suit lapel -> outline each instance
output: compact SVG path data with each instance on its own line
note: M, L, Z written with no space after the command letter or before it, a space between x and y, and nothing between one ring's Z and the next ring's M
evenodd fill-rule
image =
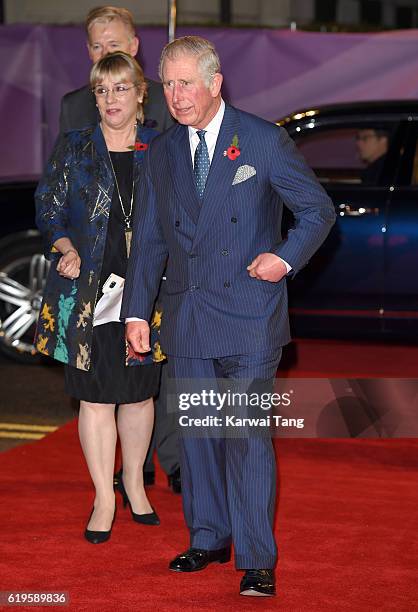
M208 176L201 209L194 241L194 246L201 240L204 234L211 224L216 215L225 202L228 192L231 187L236 171L240 164L240 159L238 156L235 160L231 160L223 154L231 145L234 136L237 135L239 139L239 147L241 148L243 143L239 130L240 125L238 112L233 108L226 105L224 117L222 122Z
M179 125L174 131L168 141L168 155L171 173L177 195L181 204L196 226L199 218L201 205L196 190L194 180L190 149L188 130L187 126Z
M134 149L134 154L133 177L134 182L134 186L135 192L137 191L141 168L146 149L138 150ZM144 133L142 126L138 123L136 141L145 145L148 149L150 142L149 134Z

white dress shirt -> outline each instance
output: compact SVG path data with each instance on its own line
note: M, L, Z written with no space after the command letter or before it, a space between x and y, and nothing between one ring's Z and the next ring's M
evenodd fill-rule
M204 128L206 145L207 145L210 162L212 162L214 152L217 140L223 119L225 110L225 103L221 98L221 104L216 114L209 124ZM194 160L195 152L200 140L197 134L197 129L190 126L188 127L189 137L189 142L193 167L194 165Z

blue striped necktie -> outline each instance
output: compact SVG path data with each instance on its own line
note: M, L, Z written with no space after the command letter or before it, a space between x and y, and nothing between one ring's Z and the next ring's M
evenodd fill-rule
M196 149L194 157L194 176L197 192L200 198L202 198L204 193L206 182L210 167L210 160L207 145L205 139L205 130L198 130L196 133L200 141Z

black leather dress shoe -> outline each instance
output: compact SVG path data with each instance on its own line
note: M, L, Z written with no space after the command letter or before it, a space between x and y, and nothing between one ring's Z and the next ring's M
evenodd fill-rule
M250 569L245 571L244 577L242 578L240 586L240 594L246 596L273 596L276 594L274 573L272 569Z
M168 569L179 572L192 572L201 570L205 568L212 562L226 563L230 561L231 551L229 546L218 550L208 550L193 548L189 549L171 561Z
M172 474L168 475L168 486L172 489L174 493L179 494L181 493L181 483L180 468L177 468Z
M155 484L155 472L153 471L143 471L143 474L144 486L150 486ZM113 484L114 488L118 488L118 486L122 476L122 469L121 469L116 473L114 475L113 480Z

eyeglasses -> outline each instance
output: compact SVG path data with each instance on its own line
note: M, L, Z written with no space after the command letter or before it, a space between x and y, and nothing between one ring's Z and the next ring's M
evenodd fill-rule
M122 84L116 85L110 89L104 87L98 84L92 91L97 97L105 98L110 91L114 94L116 98L123 98L131 88L137 87L137 83L134 84L129 86Z

